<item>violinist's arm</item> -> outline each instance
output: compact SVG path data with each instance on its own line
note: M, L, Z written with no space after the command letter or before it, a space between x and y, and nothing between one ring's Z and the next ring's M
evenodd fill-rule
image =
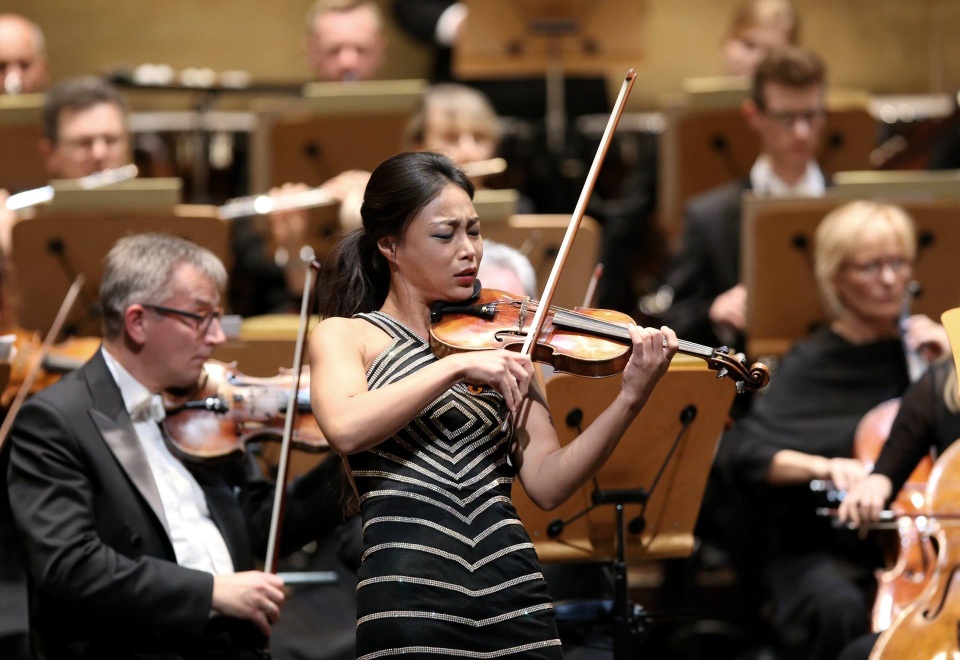
M665 372L678 345L674 332L666 328L659 330L632 327L633 351L623 375L623 387L617 397L584 432L568 445L561 448L542 395L534 389L521 411L514 442L513 456L521 482L534 503L546 510L555 509L567 499L604 464L629 426L642 408L656 384ZM662 346L664 336L668 341L667 347Z
M375 344L378 331L365 321L357 319L328 318L317 326L310 339L311 386L312 409L328 442L339 454L350 454L374 447L400 430L424 408L456 383L463 381L496 388L505 398L510 411L517 409L526 393L533 371L529 358L507 351L478 351L453 355L435 362L392 384L370 391L367 386L364 361L366 346Z
M845 490L866 477L866 471L861 461L845 458L831 458L785 449L779 451L773 456L767 476L768 483L775 485L794 485L817 479L832 480L838 489Z

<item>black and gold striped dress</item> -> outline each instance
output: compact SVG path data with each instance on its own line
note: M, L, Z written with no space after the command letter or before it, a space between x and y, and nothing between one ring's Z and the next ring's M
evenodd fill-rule
M398 656L422 658L562 658L552 605L532 544L509 497L515 471L507 457L511 433L499 430L507 408L500 394L488 389L477 393L460 382L437 399L395 435L374 448L349 457L351 473L358 490L363 521L364 553L359 571L357 653L360 660ZM366 376L371 390L399 381L436 360L425 340L383 312L358 315L390 334L394 341L375 359Z

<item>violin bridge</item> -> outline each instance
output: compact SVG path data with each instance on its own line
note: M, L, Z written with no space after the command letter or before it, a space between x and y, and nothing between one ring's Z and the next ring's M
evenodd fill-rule
M529 296L522 301L518 316L518 326L517 333L523 335L523 329L528 312L527 309L530 298L529 300Z

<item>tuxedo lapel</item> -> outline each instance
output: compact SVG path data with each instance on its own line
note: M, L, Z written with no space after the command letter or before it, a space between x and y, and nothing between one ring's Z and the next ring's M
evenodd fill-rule
M98 353L83 369L95 405L89 412L94 424L108 447L129 479L161 523L169 539L170 533L164 513L161 498L145 453L124 405L120 391L106 365L102 353Z
M239 489L232 489L224 479L214 477L203 470L193 470L193 474L204 492L211 518L221 533L233 561L235 570L239 571L252 569L254 562L249 540L245 534L246 526L242 509L238 502Z

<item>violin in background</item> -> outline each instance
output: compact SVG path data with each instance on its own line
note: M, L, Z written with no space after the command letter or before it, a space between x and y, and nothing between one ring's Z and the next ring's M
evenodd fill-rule
M265 441L280 442L282 435L285 414L292 404L296 416L291 440L294 448L315 453L328 451L329 447L311 411L309 396L309 371L304 369L295 402L290 401L290 391L294 376L291 372L282 372L276 376L265 378L245 376L235 365L209 359L204 365L197 387L185 392L167 392L164 397L167 414L163 424L171 451L188 461L199 461L223 459L245 450L247 443Z

